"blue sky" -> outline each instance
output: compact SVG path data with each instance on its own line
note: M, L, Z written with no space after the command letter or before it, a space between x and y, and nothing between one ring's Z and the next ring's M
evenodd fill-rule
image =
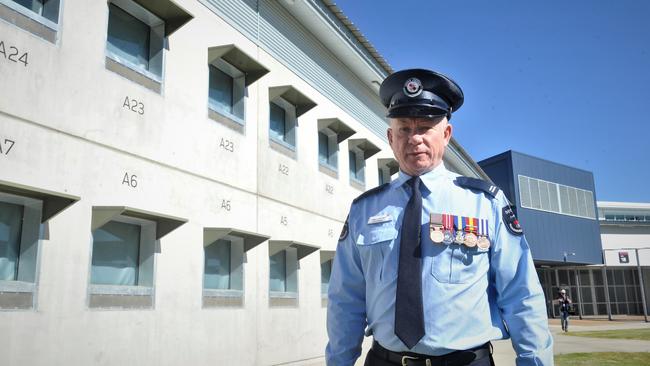
M505 1L499 0L437 1L337 0L337 4L386 59L395 70L416 67L429 68L447 74L460 84L465 94L465 105L453 116L454 136L476 161L510 149L594 172L597 200L650 202L650 1L645 0Z

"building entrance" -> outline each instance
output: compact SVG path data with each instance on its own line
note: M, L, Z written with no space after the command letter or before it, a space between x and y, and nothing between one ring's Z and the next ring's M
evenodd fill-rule
M615 268L603 266L583 266L581 267L538 268L537 272L546 297L548 316L555 318L560 316L559 307L553 300L557 299L560 290L565 289L575 308L576 315L583 316L593 316L644 315L643 306L643 293L647 294L649 290L648 285L650 281L650 267L641 267L641 273L645 287L643 292L641 288L638 268Z

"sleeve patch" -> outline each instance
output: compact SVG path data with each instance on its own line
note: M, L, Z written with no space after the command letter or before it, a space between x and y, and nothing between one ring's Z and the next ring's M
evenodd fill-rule
M343 226L342 230L340 234L339 241L342 241L346 239L348 235L349 231L348 217L346 220Z
M507 229L510 233L514 235L519 236L523 235L523 231L517 218L514 212L512 205L507 205L502 208L502 218Z

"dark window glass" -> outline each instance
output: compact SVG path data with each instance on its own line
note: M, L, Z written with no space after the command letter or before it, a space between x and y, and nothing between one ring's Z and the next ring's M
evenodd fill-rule
M603 275L603 271L599 269L597 270L592 271L593 283L595 286L602 286L604 283Z
M150 27L146 24L117 6L110 4L109 9L108 34L107 45L108 50L118 57L137 67L148 70L149 66Z
M11 0L14 2L55 23L58 23L59 0Z
M594 287L596 297L595 301L598 302L606 302L604 287Z
M209 67L209 97L210 105L219 111L223 111L232 114L233 112L233 79L230 75L211 65Z
M282 141L286 141L286 128L285 111L283 108L272 102L270 104L270 131L271 137Z
M321 263L321 293L325 295L328 291L329 283L331 275L332 260L330 260L323 263Z
M283 292L287 292L287 282L286 259L286 252L287 251L283 250L271 256L270 257L270 291Z
M204 248L204 252L205 256L204 260L205 264L204 283L204 288L211 289L231 289L231 245L230 241L224 240L220 240Z
M0 280L11 281L16 280L17 278L20 250L21 235L23 218L23 212L24 206L14 204L5 202L0 202Z
M138 284L139 251L141 227L140 225L111 221L93 232L93 244L91 278L91 283L95 284L118 285L123 285L134 286Z
M591 282L589 274L589 270L581 270L580 272L579 270L579 275L580 285L583 286L587 286L591 285Z
M328 164L330 152L329 154L329 140L328 135L322 132L318 132L318 136L319 158L319 162L326 165Z
M350 150L349 155L349 167L350 175L351 177L356 179L357 177L357 166L356 153Z

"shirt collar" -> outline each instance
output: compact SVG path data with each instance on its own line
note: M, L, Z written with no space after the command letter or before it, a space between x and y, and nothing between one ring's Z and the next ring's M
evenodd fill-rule
M430 171L420 176L422 183L426 186L429 191L432 191L434 182L439 178L447 174L447 169L442 161L437 167ZM395 188L400 187L410 179L413 177L409 175L400 170L398 178L395 181Z

